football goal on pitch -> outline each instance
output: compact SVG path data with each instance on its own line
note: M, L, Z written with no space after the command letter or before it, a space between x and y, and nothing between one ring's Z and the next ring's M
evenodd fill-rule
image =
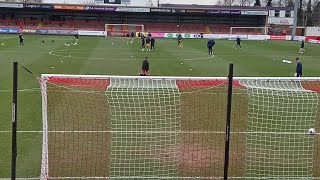
M149 77L43 74L40 80L42 96L43 138L41 179L149 179L220 179L224 177L226 118L228 87L228 78L222 77ZM234 78L232 100L229 175L230 179L234 178L261 179L277 179L312 178L314 172L320 169L319 153L315 153L319 145L315 139L319 134L310 133L309 128L320 128L315 122L320 120L319 113L320 82L318 78Z
M106 36L117 37L126 37L126 35L131 33L133 32L136 36L136 33L143 33L145 32L145 28L143 24L105 24L105 34Z

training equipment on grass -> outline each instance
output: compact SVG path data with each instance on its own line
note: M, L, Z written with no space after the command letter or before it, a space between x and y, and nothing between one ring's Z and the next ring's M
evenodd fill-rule
M288 60L283 60L282 62L284 63L291 64L292 62Z
M118 37L126 37L127 34L133 32L134 32L136 36L136 33L144 33L145 29L143 24L105 24L105 34L107 38L107 36Z
M310 128L308 132L310 135L315 135L316 132L314 128Z
M226 116L228 88L228 77L177 77L133 76L65 75L56 75L44 74L40 79L42 98L43 132L41 179L128 179L133 180L156 179L223 179L225 148ZM313 172L319 168L318 164L314 163L315 135L310 135L310 127L316 127L317 111L319 107L320 79L316 78L234 78L233 85L230 148L230 178L241 179L311 179Z

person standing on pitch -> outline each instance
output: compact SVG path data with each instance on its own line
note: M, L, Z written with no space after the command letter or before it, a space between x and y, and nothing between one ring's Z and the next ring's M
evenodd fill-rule
M154 37L151 37L151 51L155 51L155 41Z
M209 55L213 55L213 48L215 44L215 41L213 39L209 39L211 40L208 40L207 47L208 47L208 51Z
M297 63L296 68L295 78L296 77L302 77L302 63L301 63L299 58L297 56L296 61L296 65Z
M304 45L305 44L304 40L301 41L301 45L300 49L299 54L301 54L305 52Z
M19 34L20 47L24 47L24 38L22 33Z
M238 36L236 40L236 50L239 46L241 49L241 40L239 36Z
M142 64L142 73L138 74L141 76L149 76L149 72L148 74L149 68L149 64L148 57L145 57L145 59Z

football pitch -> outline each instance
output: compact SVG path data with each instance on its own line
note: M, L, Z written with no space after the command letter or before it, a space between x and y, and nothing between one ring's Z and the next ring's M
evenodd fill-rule
M214 77L227 76L229 63L234 63L234 75L240 77L292 77L295 71L295 57L299 57L303 64L303 76L308 77L320 77L320 45L306 44L306 54L298 54L300 42L276 41L242 41L242 49L234 49L235 41L217 40L213 58L207 54L206 40L202 39L184 40L184 48L177 48L177 39L156 39L156 52L142 52L140 43L137 38L133 44L126 44L127 40L123 38L80 37L78 45L64 46L74 41L74 37L25 35L25 47L18 47L18 37L13 35L0 35L0 66L0 93L1 97L0 120L0 178L10 178L11 154L11 112L12 90L12 62L17 61L38 76L42 74L135 75L140 72L143 59L148 56L150 64L150 75L155 76L210 76ZM38 80L20 67L19 73L18 120L18 142L17 177L24 178L35 178L40 176L42 139L41 97ZM185 144L185 153L194 158L193 161L200 161L193 167L194 171L189 171L185 168L184 176L209 176L220 177L223 172L224 144L224 133L219 134L189 134L183 137ZM222 87L222 89L212 90L216 93L215 103L209 103L208 98L199 96L201 102L205 102L210 105L203 107L198 107L186 93L180 97L186 101L183 107L190 118L183 123L183 130L187 132L208 132L213 130L217 132L223 132L225 127L225 112L226 96L219 96L225 93L226 87ZM239 121L234 121L232 125L232 136L234 140L231 144L230 175L234 177L243 177L245 173L244 167L246 148L245 137L247 112L241 111L248 106L247 102L248 96L240 95L235 98L235 115ZM318 134L315 138L313 177L320 177L320 139ZM206 154L196 158L191 152L204 141L207 147L198 154ZM205 114L214 114L221 118L215 122L201 121L210 116ZM192 166L192 160L183 160L184 167ZM320 129L320 119L317 115L316 129ZM100 137L99 142L111 137L107 133L104 137ZM293 64L283 63L283 60L290 60ZM214 162L207 162L207 159L214 159ZM87 176L86 171L78 173ZM218 109L216 113L209 109ZM109 176L101 172L100 176ZM99 96L92 96L99 101ZM109 154L98 150L103 155ZM106 129L111 126L105 123ZM80 165L89 162L84 160ZM81 99L84 101L91 96ZM107 163L109 159L102 159ZM55 172L60 175L64 172ZM196 139L202 139L201 143ZM95 165L89 163L90 167ZM242 91L236 89L235 92ZM218 107L216 103L221 103Z

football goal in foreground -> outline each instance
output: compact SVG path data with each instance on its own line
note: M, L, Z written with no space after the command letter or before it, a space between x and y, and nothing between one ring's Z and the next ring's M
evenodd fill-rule
M43 74L40 81L42 96L43 128L43 141L41 179L140 179L221 179L224 175L225 153L229 153L229 178L266 179L311 179L320 168L319 139L315 140L319 135L309 129L319 130L319 107L320 79L316 78L303 78L299 79L285 78L234 78L233 85L231 121L230 152L225 151L226 116L228 88L228 78L222 77L141 77L119 76L63 75Z

